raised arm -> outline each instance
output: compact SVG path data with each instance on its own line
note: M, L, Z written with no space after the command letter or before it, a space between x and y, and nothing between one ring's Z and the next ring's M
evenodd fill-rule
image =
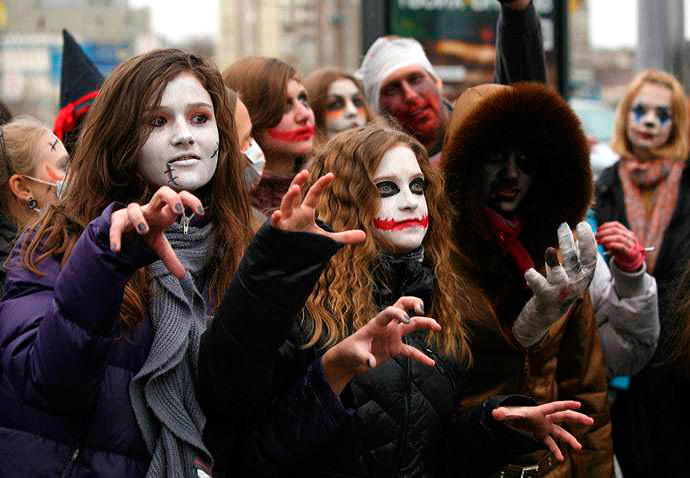
M523 81L532 81L545 83L547 79L541 27L538 15L531 0L499 0L501 4L497 27L495 83L508 84Z

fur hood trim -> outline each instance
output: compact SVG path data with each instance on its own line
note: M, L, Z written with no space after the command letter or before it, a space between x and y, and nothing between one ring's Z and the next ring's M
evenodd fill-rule
M538 83L521 83L510 86L484 85L469 89L458 98L447 130L441 164L445 179L445 188L457 214L454 227L458 244L465 255L477 259L478 255L495 254L495 243L482 209L486 202L482 190L483 166L489 154L497 148L518 147L535 162L536 168L529 191L520 205L519 212L524 222L520 238L539 268L543 270L543 259L546 246L557 246L556 230L560 223L567 222L572 228L583 219L591 204L593 189L588 143L579 120L567 103L553 89Z

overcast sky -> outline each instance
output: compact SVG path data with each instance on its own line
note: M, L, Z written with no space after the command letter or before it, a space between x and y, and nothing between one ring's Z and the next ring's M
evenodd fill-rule
M130 5L136 7L147 6L151 7L153 28L155 32L175 40L195 36L216 36L218 29L217 10L218 0L130 0ZM635 46L637 31L636 25L637 9L637 0L589 0L590 30L590 36L594 47L610 48ZM686 29L686 37L688 37L690 21L690 0L684 0L685 5Z

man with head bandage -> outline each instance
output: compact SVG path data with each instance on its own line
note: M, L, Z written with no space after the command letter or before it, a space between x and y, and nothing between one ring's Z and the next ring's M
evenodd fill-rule
M415 39L386 36L378 38L369 48L356 75L363 82L365 90L374 112L395 118L402 128L419 140L427 149L433 163L438 161L452 105L442 97L442 81L436 74L421 45ZM497 27L496 82L506 84L521 81L546 81L542 35L538 17L531 0L500 0L501 6Z

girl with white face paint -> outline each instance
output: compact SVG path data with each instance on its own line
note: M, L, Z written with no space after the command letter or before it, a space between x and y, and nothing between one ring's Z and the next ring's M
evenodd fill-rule
M331 138L338 133L346 130L363 126L371 120L372 116L369 105L360 82L347 72L338 69L327 68L316 70L306 77L304 84L309 94L310 104L314 112L318 137L324 141Z
M243 332L254 337L254 344L237 352L250 364L253 350L260 349L263 363L272 364L259 376L253 375L254 390L237 376L224 374L223 388L230 390L243 385L243 402L252 403L250 414L241 415L246 428L231 430L232 442L246 444L238 463L250 474L260 469L267 476L308 474L322 476L334 471L349 476L370 476L383 469L396 476L401 469L414 469L415 476L447 476L452 469L460 476L486 476L513 452L519 455L539 444L509 427L516 418L532 430L536 439L550 443L552 433L577 448L577 440L551 421L566 420L589 425L592 420L573 411L578 402L556 402L539 406L516 396L509 398L516 407L503 407L500 400L488 403L468 420L457 419L456 411L464 365L470 357L464 326L469 300L462 286L463 280L453 272L449 236L449 207L442 190L440 178L429 164L424 146L405 134L376 124L338 134L314 159L308 183L316 186L335 169L339 174L318 201L304 200L314 207L319 219L337 229L360 229L366 232L362 245L341 248L319 274L299 321L290 329L272 321L263 325L263 333ZM217 368L211 376L217 377L223 368L220 354L205 356L204 360ZM505 437L495 450L476 436ZM209 393L220 409L227 409L228 399L219 393ZM239 348L228 339L215 343L215 350ZM373 437L372 444L362 443L361 436ZM272 338L273 346L266 346L265 334ZM382 423L381 416L393 417Z
M218 160L219 136L212 101L209 94L194 74L187 72L182 72L166 85L159 104L145 113L150 122L151 131L141 150L138 167L145 179L155 186L167 186L176 191L188 190L193 191L207 184L215 173Z
M658 289L660 333L655 353L645 367L631 378L629 388L617 394L613 415L614 443L617 457L624 476L647 475L651 469L659 476L668 476L690 467L690 456L686 451L690 445L684 424L673 411L685 406L688 378L678 375L678 368L668 358L677 335L684 325L678 319L673 296L687 256L690 224L687 206L690 202L690 170L687 165L688 149L688 105L682 84L670 74L657 70L644 70L632 81L618 107L612 146L621 159L600 174L594 209L597 223L605 230L630 228L639 241L626 240L626 235L621 233L598 238L601 242L612 237L622 245L627 256L646 264L647 272L655 278Z
M380 196L380 206L374 221L375 230L378 235L389 243L393 252L400 253L407 253L420 247L426 235L429 223L426 199L424 195L425 184L424 177L415 154L410 148L404 145L398 145L387 151L383 156L374 176L374 180Z

